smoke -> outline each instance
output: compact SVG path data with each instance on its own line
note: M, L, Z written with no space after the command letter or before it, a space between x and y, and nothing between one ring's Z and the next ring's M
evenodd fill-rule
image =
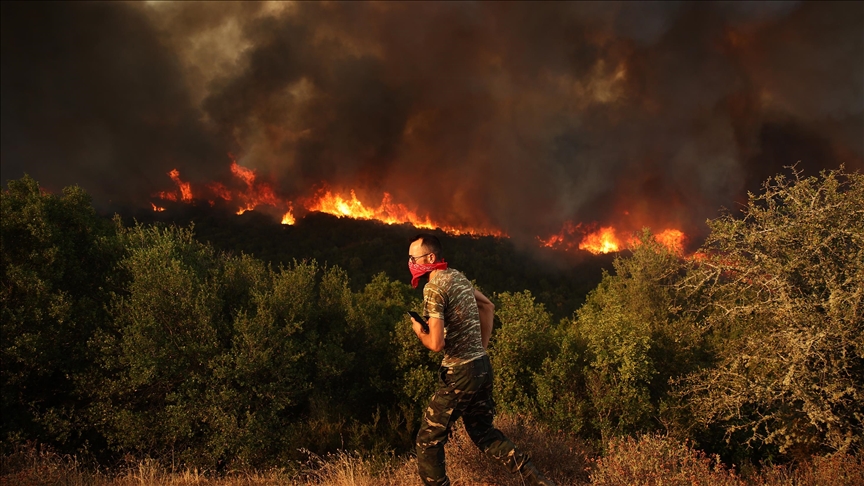
M864 11L855 2L798 2L360 3L164 3L2 4L2 180L29 173L50 189L78 182L101 201L140 201L171 184L165 173L176 166L186 178L200 182L228 179L229 153L273 182L285 199L305 198L323 184L336 189L354 189L374 202L386 190L395 200L450 224L497 226L521 242L557 232L565 220L681 228L696 236L721 206L731 207L769 176L798 161L807 174L845 164L847 171L864 169Z

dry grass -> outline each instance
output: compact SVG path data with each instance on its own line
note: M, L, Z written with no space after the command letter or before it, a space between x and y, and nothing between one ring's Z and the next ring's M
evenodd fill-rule
M580 442L515 417L501 417L496 425L521 448L531 452L537 467L562 486L588 484L608 486L626 485L811 486L850 486L864 484L864 462L861 457L840 455L816 458L796 468L774 467L744 479L711 458L683 443L667 437L653 435L611 441L604 457L594 460L595 453ZM356 453L343 452L323 457L312 456L300 469L289 472L284 469L250 472L236 471L218 475L194 470L176 470L152 460L130 461L128 465L109 472L82 465L76 458L33 447L25 447L0 458L0 486L39 486L43 485L86 486L271 486L307 485L324 486L420 486L415 459L402 457L369 457ZM448 472L455 486L522 486L521 480L478 451L459 423L447 447Z
M647 435L637 439L631 438L610 441L606 455L597 460L591 472L591 484L606 486L654 485L677 486L857 486L864 484L864 458L840 454L826 457L816 457L796 468L780 467L767 468L745 479L723 465L715 458L709 457L687 444L668 437Z

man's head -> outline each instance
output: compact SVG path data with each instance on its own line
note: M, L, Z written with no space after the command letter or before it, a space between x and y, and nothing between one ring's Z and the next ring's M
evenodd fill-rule
M441 260L441 244L439 240L436 236L429 234L419 234L412 239L409 248L409 261L420 264L432 264Z

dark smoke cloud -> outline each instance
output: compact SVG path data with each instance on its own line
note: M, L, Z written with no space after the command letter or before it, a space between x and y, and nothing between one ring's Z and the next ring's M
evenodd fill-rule
M79 183L102 199L143 201L156 190L171 186L164 173L176 166L186 178L201 182L227 179L228 153L276 182L284 198L301 198L325 182L334 189L356 189L374 200L387 190L394 198L451 224L491 224L524 241L555 232L568 220L663 228L674 224L696 235L721 206L731 207L766 178L799 160L807 174L844 164L848 170L864 169L864 8L858 3L806 2L354 3L299 3L293 4L207 3L2 5L2 160L4 181L28 171L48 187Z
M2 3L2 175L4 181L29 173L48 189L57 190L67 185L80 184L103 200L144 202L149 194L164 185L165 173L173 167L227 162L225 154L198 120L198 110L190 102L177 57L165 49L144 16L126 6L104 3L48 3L28 4Z

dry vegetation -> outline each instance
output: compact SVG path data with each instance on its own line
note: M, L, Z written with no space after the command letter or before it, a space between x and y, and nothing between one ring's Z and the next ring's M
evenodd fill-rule
M649 485L772 486L856 486L864 483L864 458L840 454L813 459L796 467L767 467L743 477L713 457L709 457L685 442L657 435L611 440L604 455L597 453L586 444L522 419L502 416L497 425L524 448L532 452L535 462L561 486L591 484L607 486ZM184 486L259 486L282 485L353 486L420 486L414 459L394 456L376 457L344 452L324 457L310 455L308 461L287 468L262 471L234 471L218 474L191 469L176 469L151 459L131 460L111 471L95 469L79 462L76 458L33 447L23 447L3 457L0 486L13 485L29 486L52 485L136 486L145 485ZM519 486L521 481L481 454L471 442L460 422L447 446L449 476L455 486L484 485Z

